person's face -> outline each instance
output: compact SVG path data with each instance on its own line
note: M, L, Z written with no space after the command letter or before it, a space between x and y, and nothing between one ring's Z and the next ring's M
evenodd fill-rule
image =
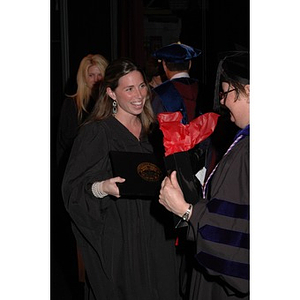
M103 77L98 67L96 66L92 66L88 68L87 80L87 84L90 89L92 89L95 83L96 83L100 82L103 78Z
M109 88L107 88L107 92L110 97L114 100L116 100L118 104L117 115L132 115L136 116L140 114L143 110L146 99L148 92L147 86L142 75L139 71L133 71L120 78L118 83L118 87L113 91Z
M222 82L222 88L224 93L228 92L225 96L225 97L220 100L220 103L228 108L230 112L230 117L231 121L235 123L239 128L243 128L249 124L250 122L250 85L246 85L245 88L246 93L239 92L238 97L237 99L237 95L236 90L226 82Z

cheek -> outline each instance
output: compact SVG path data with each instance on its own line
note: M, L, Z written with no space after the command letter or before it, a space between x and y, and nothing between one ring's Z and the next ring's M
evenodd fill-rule
M226 99L225 103L225 107L229 110L232 115L235 115L236 111L236 104L233 100L227 99Z
M229 108L231 113L237 121L241 119L242 117L243 119L243 110L240 102L237 101L237 102L232 103L230 107Z
M131 99L132 98L127 96L129 95L116 93L115 96L115 100L121 105L126 105L126 103L130 102Z
M147 89L143 89L141 92L142 95L145 99L147 97L148 91Z
M86 81L87 81L88 84L91 84L93 82L93 78L92 77L88 77Z

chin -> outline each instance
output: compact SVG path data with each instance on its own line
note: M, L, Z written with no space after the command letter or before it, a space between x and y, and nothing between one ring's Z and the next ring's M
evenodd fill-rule
M143 106L140 108L136 108L132 111L136 114L138 114L142 113L142 112L144 108Z

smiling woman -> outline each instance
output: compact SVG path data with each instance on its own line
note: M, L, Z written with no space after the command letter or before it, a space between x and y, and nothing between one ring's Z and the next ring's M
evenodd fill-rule
M250 113L250 88L248 84L240 91L234 88L229 84L223 81L222 85L222 89L228 92L224 92L225 96L219 102L226 107L229 111L230 115L230 120L236 124L239 128L243 128L249 124L250 120L249 121ZM233 91L235 93L229 93Z
M65 206L73 222L73 233L82 252L86 273L87 300L106 299L112 300L127 299L157 300L162 299L179 300L178 274L174 241L171 237L166 237L166 223L171 223L172 215L159 205L156 196L146 200L138 196L125 196L120 194L119 185L127 179L119 176L114 176L109 154L114 151L146 154L153 153L154 149L148 138L151 126L155 122L150 102L150 91L143 72L131 61L127 59L119 59L110 63L106 70L102 87L94 110L89 120L81 129L75 141L65 174L62 188Z
M222 90L220 98L220 104L224 106L229 111L230 115L230 120L235 123L238 127L242 129L249 125L250 121L250 92L249 69L249 55L245 52L236 52L223 59L220 63L220 79Z
M146 133L155 119L150 102L150 89L143 70L138 67L130 60L121 58L112 62L106 70L105 74L104 83L101 88L99 99L91 116L90 121L101 120L113 115L120 119L127 124L129 122L135 120L135 122L140 121Z
M135 70L120 78L118 87L114 91L109 87L107 87L107 93L109 96L115 103L116 108L113 115L135 135L139 139L141 127L140 119L137 117L142 113L146 99L149 91L144 79L140 71Z

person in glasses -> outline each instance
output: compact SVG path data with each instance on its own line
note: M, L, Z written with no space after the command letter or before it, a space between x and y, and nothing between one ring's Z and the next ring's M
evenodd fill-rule
M182 218L182 222L186 222L188 226L187 238L195 242L196 250L194 257L194 265L189 295L190 300L202 299L211 300L234 299L249 299L249 141L250 119L250 90L249 67L249 54L245 52L234 52L226 55L219 63L216 79L216 97L220 85L222 90L215 107L221 105L229 111L231 121L235 123L240 129L236 135L232 143L219 162L208 176L202 188L202 198L193 206L187 203L185 197L180 188L176 176L176 172L165 178L161 185L159 201L167 210Z

